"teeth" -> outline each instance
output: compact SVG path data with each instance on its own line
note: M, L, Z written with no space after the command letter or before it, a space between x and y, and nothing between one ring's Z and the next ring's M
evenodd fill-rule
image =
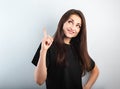
M67 30L73 33L75 33L75 31L73 30Z

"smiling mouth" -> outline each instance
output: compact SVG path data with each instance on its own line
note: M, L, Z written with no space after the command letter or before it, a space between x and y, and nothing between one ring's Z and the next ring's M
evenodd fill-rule
M66 30L71 34L75 33L75 31L73 30L68 30L70 29Z

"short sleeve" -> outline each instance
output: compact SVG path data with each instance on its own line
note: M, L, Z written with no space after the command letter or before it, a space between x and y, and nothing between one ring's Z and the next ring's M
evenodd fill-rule
M37 65L39 60L41 47L41 42L32 60L32 65L33 63L36 67ZM50 53L49 55L49 51L48 49L46 56L46 66L48 67L49 66L49 62L50 58L49 57Z
M90 60L90 67L88 71L88 72L92 70L95 66L95 63L93 59L91 57Z
M39 59L40 54L41 44L40 44L33 58L32 62L36 67Z

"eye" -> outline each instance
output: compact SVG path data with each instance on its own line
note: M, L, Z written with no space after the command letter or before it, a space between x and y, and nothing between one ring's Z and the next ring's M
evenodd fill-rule
M73 21L69 20L68 19L68 23L73 24Z
M79 25L76 26L80 29L82 27Z

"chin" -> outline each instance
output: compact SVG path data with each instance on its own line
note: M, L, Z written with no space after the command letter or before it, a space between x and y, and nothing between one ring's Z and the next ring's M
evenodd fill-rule
M77 36L69 35L68 34L67 38L73 38Z

